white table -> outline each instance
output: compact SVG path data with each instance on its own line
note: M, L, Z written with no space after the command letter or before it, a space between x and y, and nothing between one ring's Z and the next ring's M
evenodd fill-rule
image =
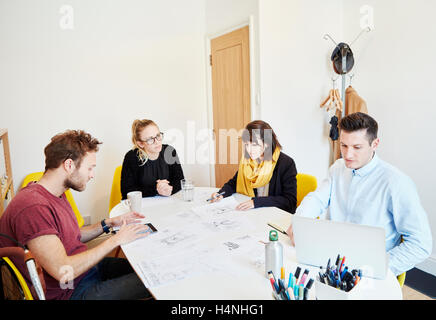
M270 281L265 277L264 261L253 262L253 258L249 253L236 255L220 251L221 269L188 277L165 285L149 288L150 292L158 299L218 300L222 299L255 300L268 300L273 299ZM237 230L218 233L211 233L201 241L203 245L213 248L218 248L222 249L224 241L250 232L260 247L265 246L258 241L268 241L268 234L271 229L266 222L271 222L286 229L292 221L292 215L280 209L270 207L253 209L243 213L249 220L251 225L247 230ZM176 227L183 231L184 226L171 223L171 217L180 212L189 210L195 206L206 204L206 200L217 188L197 188L195 190L195 198L193 202L186 202L182 201L180 192L169 198L143 198L146 204L142 211L146 217L146 221L152 223L159 231L169 227ZM383 281L363 277L360 285L364 289L354 296L355 299L402 299L402 292L396 277L389 269L387 276ZM291 246L289 238L279 232L279 240L283 246L284 264L287 279L289 272L294 272L299 265L303 272L305 268L310 270L309 277L314 279L319 269L311 266L297 264L295 248ZM139 265L147 251L152 251L146 241L140 240L122 246L122 250L138 275L145 284L144 275ZM128 212L128 208L121 202L110 211L110 218ZM309 294L309 299L315 299L316 295L314 284ZM248 198L242 195L234 194L235 199L240 202Z

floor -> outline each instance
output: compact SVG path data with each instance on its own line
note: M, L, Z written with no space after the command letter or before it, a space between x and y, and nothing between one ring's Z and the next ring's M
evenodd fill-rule
M403 300L434 300L427 296L405 285L404 285L402 289L403 295Z

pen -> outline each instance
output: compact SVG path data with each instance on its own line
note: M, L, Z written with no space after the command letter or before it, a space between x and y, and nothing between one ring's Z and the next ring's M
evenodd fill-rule
M299 287L299 300L303 300L304 298L304 287L305 286L301 285Z
M279 290L279 287L276 280L274 275L272 271L269 271L268 274L269 277L272 282L273 284L274 282L274 285L277 291L278 294Z
M221 195L224 195L225 193L225 191L224 191L220 193L217 193L219 194L206 200L208 202L214 199L215 199Z
M281 291L285 289L286 289L282 280L283 279L278 279L279 286L279 290Z
M304 288L303 299L304 300L308 300L308 294L309 290L306 288Z
M340 257L340 255L338 254L335 265L338 267L339 267Z
M307 284L306 287L307 289L311 289L312 285L313 285L314 281L313 279L310 279Z
M288 287L287 291L290 298L290 300L296 300L293 289L294 288Z
M295 275L296 280L298 280L301 270L301 269L302 268L298 267L297 268L294 275Z
M288 285L287 288L288 288L292 287L293 289L292 280L293 276L291 272L289 275Z
M276 225L272 223L268 223L270 222L266 223L271 227L284 234L287 235L287 233L282 229Z
M284 267L281 267L281 278L284 282L285 280L285 272Z
M348 271L348 267L346 266L342 272L341 275L341 279L343 279L343 281L346 274Z
M276 292L276 289L274 281L271 277L270 279L269 279L272 286L273 292Z
M299 300L299 287L295 284L294 288L294 292L295 300Z
M329 258L326 269L328 270L326 271L329 271L330 265L330 263L331 259Z
M309 270L307 269L306 268L300 280L299 285L304 285L304 283L308 274L309 274Z
M338 270L339 274L340 273L342 272L342 268L344 265L345 260L345 256L344 256L341 261L340 266Z
M271 279L272 277L275 283L276 281L275 277L272 271L268 271L268 275Z

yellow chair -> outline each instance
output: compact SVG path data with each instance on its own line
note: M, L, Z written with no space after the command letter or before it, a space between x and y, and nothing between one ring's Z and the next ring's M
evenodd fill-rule
M65 193L66 197L72 208L76 216L79 228L81 228L84 224L84 220L81 214L80 213L72 195L71 190L68 189ZM21 188L24 188L29 182L34 181L39 181L39 179L43 176L43 172L35 172L37 173L32 173L27 175L24 179L23 184L22 182Z
M122 164L115 169L112 185L112 186L109 203L109 212L120 202L122 198L121 189L121 178ZM119 257L120 253L120 247L118 247L115 253L115 257Z
M403 272L403 273L397 276L397 279L399 283L401 288L402 288L405 282L406 276L406 272ZM404 240L402 236L401 235L401 244Z
M401 288L402 288L405 282L406 276L406 272L404 272L398 276L397 275L397 279L399 283Z
M309 193L316 190L317 186L317 178L311 175L302 173L298 173L296 176L297 184L297 207L298 207L305 196Z
M21 292L20 295L21 295L21 299L23 299L22 295L24 295L24 299L27 300L34 300L30 290L25 280L20 272L13 263L8 257L1 257L0 260L0 267L5 262L4 266L7 266L11 275L17 279L9 279L10 282L11 281L17 281L20 288L19 288ZM3 278L6 274L5 270L1 270L0 278L1 276L2 278L2 282L8 281L8 280L7 280ZM16 295L15 297L8 297L12 299L17 299ZM4 282L3 285L5 286ZM11 289L10 287L9 290Z
M120 203L122 198L120 185L121 183L121 175L122 167L120 164L115 170L113 179L112 186L109 203L109 212L111 211L113 207Z

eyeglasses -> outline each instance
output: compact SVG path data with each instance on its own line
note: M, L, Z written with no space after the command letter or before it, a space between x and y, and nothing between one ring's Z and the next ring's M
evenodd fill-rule
M144 142L144 140L139 140L139 141L147 143L149 145L151 145L155 143L155 141L161 141L163 139L164 133L161 132L159 133L154 137L147 138Z

